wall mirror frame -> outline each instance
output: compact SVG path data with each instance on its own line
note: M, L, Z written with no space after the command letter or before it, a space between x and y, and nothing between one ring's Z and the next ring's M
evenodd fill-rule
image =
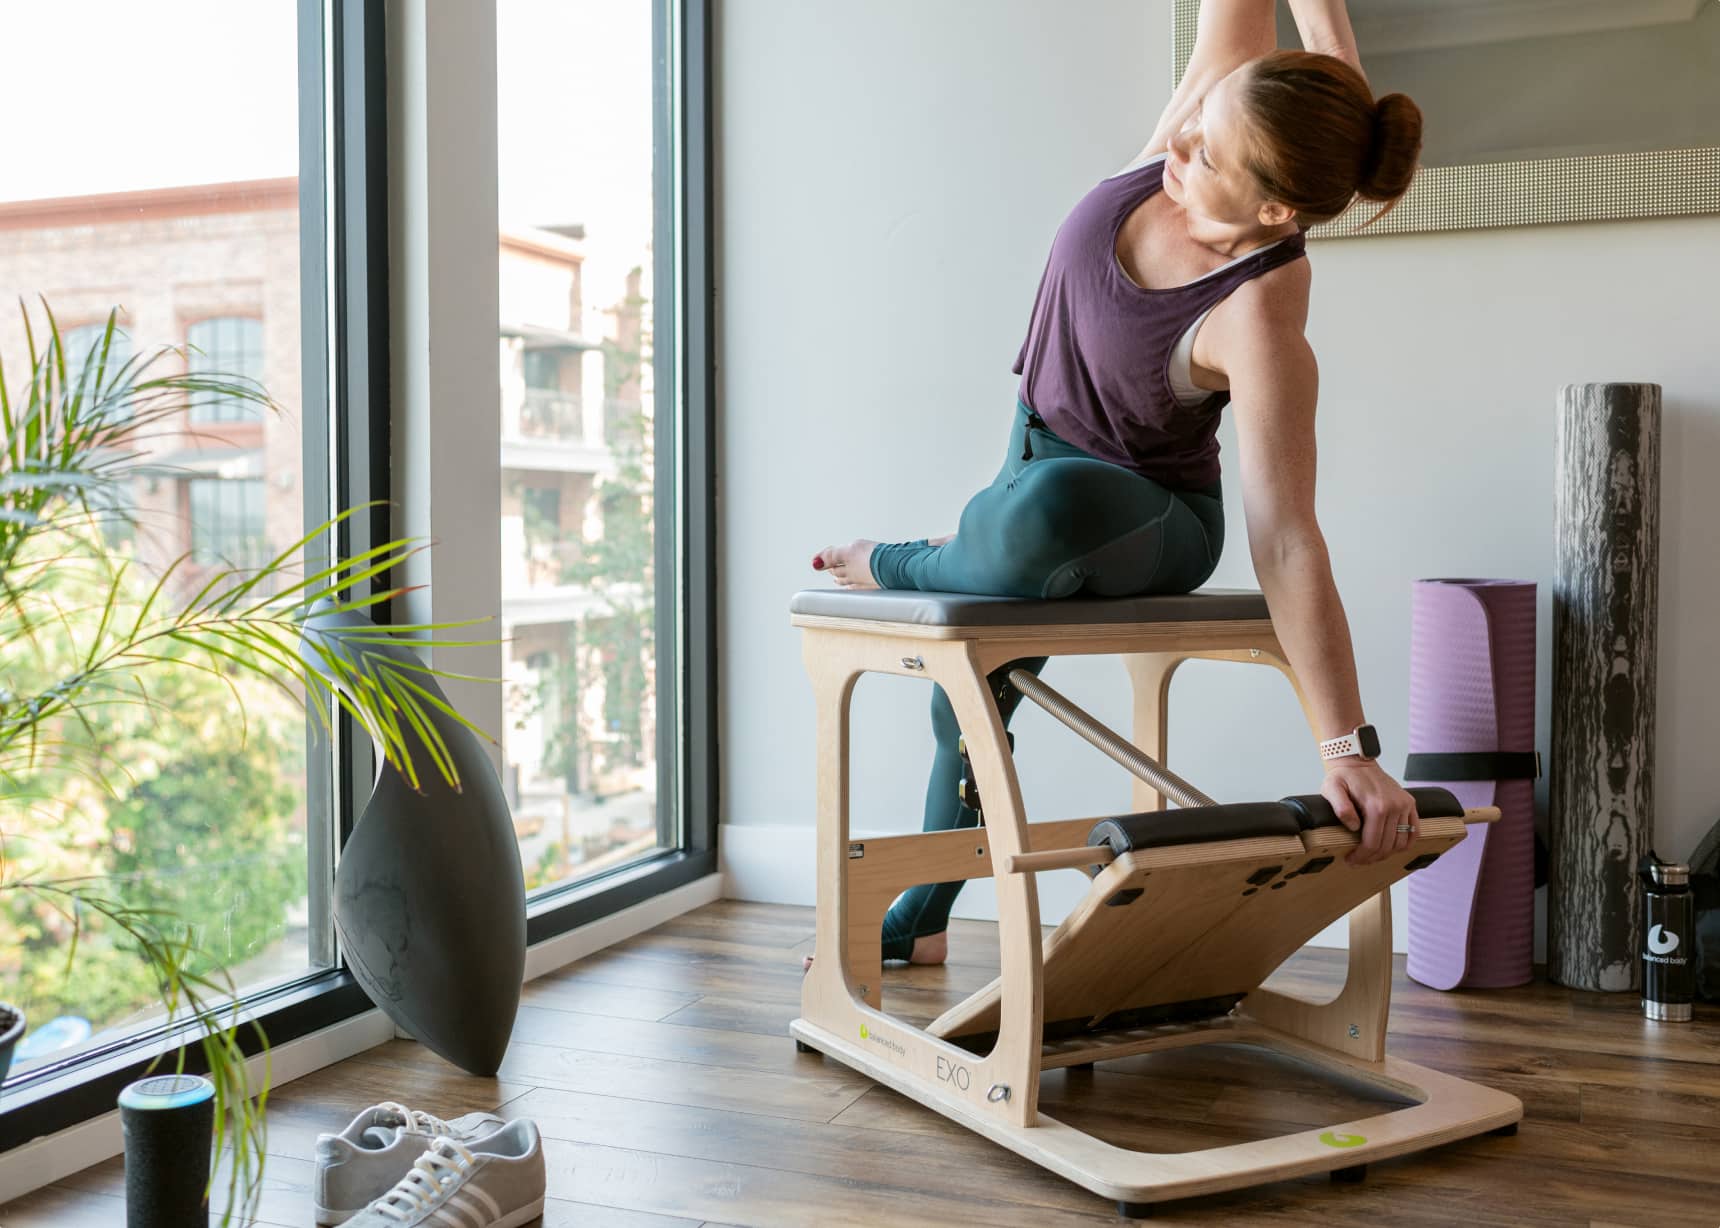
M1333 221L1309 229L1310 238L1361 238L1380 235L1555 223L1678 216L1720 213L1720 146L1706 146L1683 149L1611 153L1420 168L1408 193L1392 211L1364 230L1359 229L1380 207L1361 200ZM1173 0L1173 85L1180 83L1194 47L1200 0ZM1367 46L1360 47L1366 65Z

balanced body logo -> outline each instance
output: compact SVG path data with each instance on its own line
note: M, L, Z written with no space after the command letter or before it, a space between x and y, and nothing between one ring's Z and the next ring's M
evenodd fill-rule
M1677 934L1667 932L1662 925L1656 924L1651 929L1648 936L1648 947L1650 952L1655 955L1668 955L1678 947L1680 940Z
M866 1040L884 1047L890 1050L898 1056L906 1056L906 1050L900 1043L890 1038L870 1032L863 1022L860 1026L860 1036L862 1040Z
M1362 1145L1367 1141L1365 1136L1341 1134L1331 1130L1327 1130L1319 1135L1319 1141L1328 1146L1339 1148L1347 1148Z

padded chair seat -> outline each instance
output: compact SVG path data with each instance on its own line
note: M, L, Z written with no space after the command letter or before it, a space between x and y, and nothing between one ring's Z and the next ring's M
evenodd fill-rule
M994 627L1248 621L1270 620L1264 594L1254 590L1202 589L1192 593L1118 598L1079 598L1044 600L907 590L864 590L821 589L799 591L790 602L791 614L944 627Z

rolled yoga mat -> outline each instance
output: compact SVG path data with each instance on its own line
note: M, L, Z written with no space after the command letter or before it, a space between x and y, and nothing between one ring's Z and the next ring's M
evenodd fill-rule
M1623 991L1638 989L1642 912L1636 868L1654 837L1654 710L1656 679L1661 388L1653 384L1604 383L1567 385L1559 393L1555 495L1552 672L1553 703L1549 773L1548 977L1557 984L1588 990Z
M1533 976L1536 586L1533 582L1478 579L1417 580L1413 589L1408 746L1404 782L1444 786L1468 808L1499 806L1503 816L1493 824L1471 826L1465 839L1408 880L1408 976L1432 988L1499 988L1526 984Z

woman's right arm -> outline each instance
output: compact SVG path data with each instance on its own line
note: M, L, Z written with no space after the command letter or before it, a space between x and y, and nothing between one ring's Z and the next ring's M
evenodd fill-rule
M1137 162L1168 150L1170 138L1181 129L1208 89L1240 65L1277 49L1274 0L1201 0L1196 38L1188 66L1148 143L1137 157Z
M1350 64L1367 79L1360 60L1355 36L1348 17L1345 0L1288 0L1304 48L1309 51L1333 56Z
M1167 150L1172 136L1182 128L1208 89L1243 63L1277 50L1275 0L1201 0L1195 45L1187 68L1149 141L1131 166ZM1305 50L1336 56L1363 72L1344 0L1288 0Z

